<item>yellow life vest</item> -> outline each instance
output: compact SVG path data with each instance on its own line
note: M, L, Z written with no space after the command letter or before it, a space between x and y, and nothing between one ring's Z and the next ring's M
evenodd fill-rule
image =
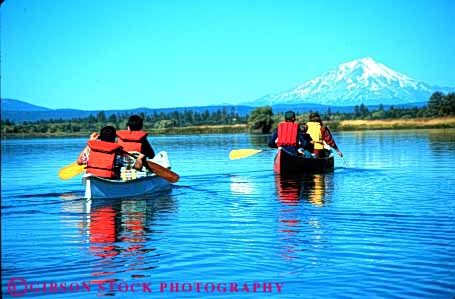
M318 122L307 122L308 129L307 133L310 134L311 137L314 142L314 149L323 149L323 142L321 130L321 124Z

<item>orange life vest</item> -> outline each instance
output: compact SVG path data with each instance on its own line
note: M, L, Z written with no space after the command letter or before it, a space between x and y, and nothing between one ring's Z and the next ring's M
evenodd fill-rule
M141 131L120 130L116 132L119 138L117 142L118 144L122 146L125 151L131 152L133 151L138 152L142 152L142 141L148 134L147 132Z
M87 172L94 175L105 178L112 178L116 176L113 170L115 164L116 152L123 147L115 143L103 141L95 140L91 140L87 142L90 150L89 158L87 164Z
M297 146L297 139L298 129L299 127L297 123L291 122L280 122L278 126L278 141L276 142L278 147L283 146Z

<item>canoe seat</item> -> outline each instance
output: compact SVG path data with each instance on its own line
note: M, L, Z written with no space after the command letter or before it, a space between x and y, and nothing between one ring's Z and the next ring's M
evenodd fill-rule
M128 155L123 155L122 157L123 161L123 165L124 165L121 170L121 179L125 181L128 180L134 179L147 176L152 175L152 172L150 171L145 167L144 167L139 171L133 168L134 163L135 165L136 159ZM136 152L131 152L129 153L137 155L140 153Z

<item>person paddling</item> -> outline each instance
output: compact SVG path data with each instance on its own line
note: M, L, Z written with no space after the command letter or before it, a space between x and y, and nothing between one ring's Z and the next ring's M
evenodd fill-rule
M313 157L314 146L314 142L311 137L310 134L307 133L308 129L308 128L307 124L303 122L304 123L300 123L300 128L302 136L306 143L304 147L303 148L305 157L309 157L307 158Z
M128 128L127 130L120 130L116 132L118 137L118 144L123 147L124 150L130 152L139 152L145 155L147 158L152 159L155 157L155 153L147 138L148 132L142 131L143 125L143 120L140 116L136 115L132 115L129 119L127 124Z
M122 146L116 143L116 131L114 127L110 126L103 127L99 134L95 132L91 134L86 146L77 159L77 163L80 165L87 164L86 173L95 175L102 178L115 179L119 178L119 170L123 163L123 160L121 155L122 151ZM140 154L133 167L138 170L142 169L142 159L146 156Z
M296 154L303 154L304 152L303 148L306 146L307 141L303 137L300 131L299 124L295 123L295 113L292 111L286 111L285 114L285 121L279 123L277 129L273 132L272 136L269 141L268 146L272 148L280 147L291 153Z
M328 128L329 127L324 126L321 118L318 113L311 113L309 117L309 122L307 122L308 129L308 133L309 133L314 142L314 149L313 153L319 158L326 157L326 152L324 149L324 142L335 150L340 157L344 157L342 153L338 148Z

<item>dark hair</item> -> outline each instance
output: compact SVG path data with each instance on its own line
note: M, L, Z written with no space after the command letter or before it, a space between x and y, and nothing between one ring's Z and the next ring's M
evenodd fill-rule
M295 113L292 111L286 111L284 117L285 115L285 121L294 121L295 119Z
M313 122L322 122L321 118L319 114L320 113L314 112L316 113L311 113L309 116L309 120Z
M110 126L106 126L101 129L99 138L101 141L114 142L115 142L116 136L116 130L114 127Z
M127 124L130 130L133 131L138 131L142 129L143 127L143 120L140 116L136 115L131 115L129 119Z
M308 126L305 122L301 122L300 124L300 128L303 133L307 132L308 128Z

